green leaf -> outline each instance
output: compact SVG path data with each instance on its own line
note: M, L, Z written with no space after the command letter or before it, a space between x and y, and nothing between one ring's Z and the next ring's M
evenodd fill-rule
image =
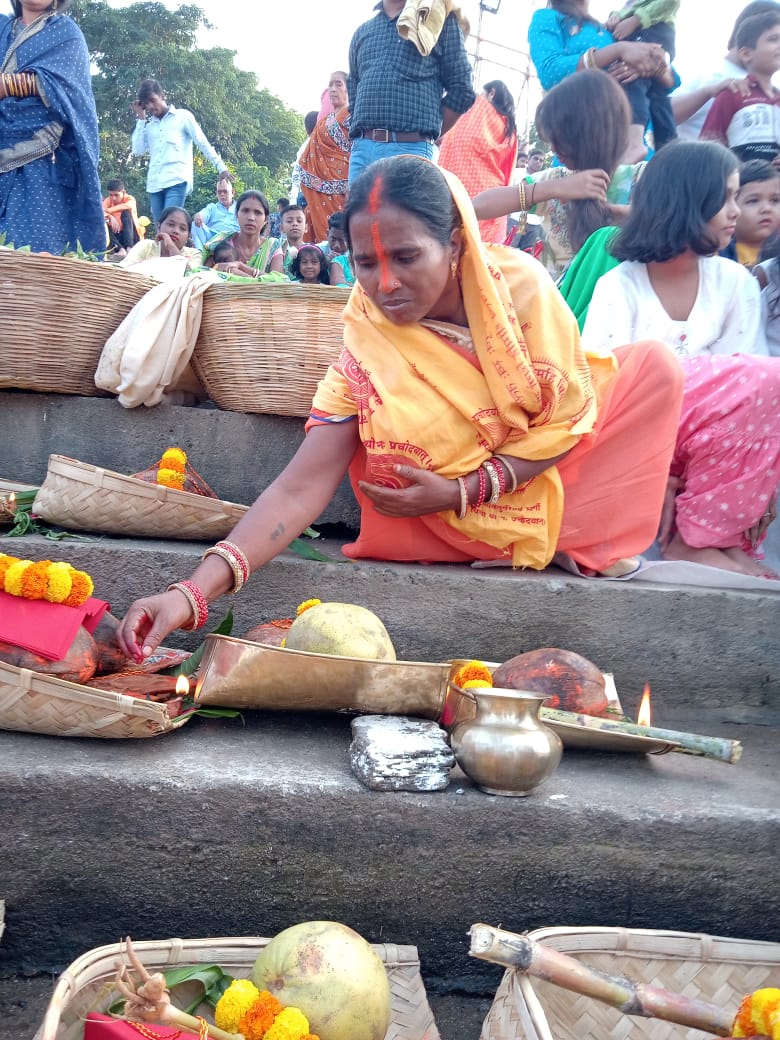
M345 562L347 561L337 560L324 554L314 547L309 545L301 538L296 538L289 544L288 548L295 553L305 559L322 562Z
M320 533L311 527L307 527L302 533L302 536L309 537L307 538L315 539L320 537Z
M196 708L188 714L198 715L209 718L243 718L242 712L234 709L220 708Z

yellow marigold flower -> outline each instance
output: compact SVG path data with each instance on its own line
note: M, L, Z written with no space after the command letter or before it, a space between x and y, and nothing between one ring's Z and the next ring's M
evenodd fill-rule
M34 563L24 571L21 581L21 595L25 598L33 600L40 600L45 598L48 590L48 573L51 566L51 561L45 560Z
M733 1037L745 1037L757 1035L767 1036L774 1040L780 1040L780 989L774 988L760 989L745 997L739 1007L732 1029Z
M254 984L249 979L235 979L220 998L215 1007L215 1022L218 1027L230 1033L237 1033L239 1029L239 1022L246 1012L260 996L260 992Z
M268 990L262 990L254 1002L240 1019L238 1030L240 1034L244 1036L245 1040L263 1040L268 1031L274 1023L276 1016L282 1012L283 1006Z
M313 598L302 601L296 609L296 616L299 616L307 610L321 604L321 600L317 598Z
M180 490L182 489L186 478L185 473L169 468L161 468L157 470L156 481L159 485Z
M493 683L482 679L471 679L462 684L461 689L488 688L492 688Z
M0 554L0 590L4 588L5 574L12 564L18 562L18 558L8 555Z
M20 596L22 579L25 570L32 565L32 561L28 560L17 560L6 570L4 585L5 591L13 595Z
M49 567L48 576L48 587L45 599L50 602L57 603L62 603L69 597L72 587L71 573L72 569L71 565L65 562L55 562Z
M71 583L71 591L68 597L63 601L66 606L78 607L86 601L92 594L94 587L92 580L86 572L80 571L72 568L70 573Z
M299 1009L292 1007L287 1007L277 1015L271 1028L266 1032L264 1040L300 1040L309 1033L309 1023L307 1018Z
M187 460L187 455L181 448L173 447L166 450L161 457L160 463L162 468L169 468L179 472L184 472Z
M492 675L488 667L483 662L476 660L471 660L459 668L452 677L451 683L461 689L472 688L476 686L489 687L493 685Z

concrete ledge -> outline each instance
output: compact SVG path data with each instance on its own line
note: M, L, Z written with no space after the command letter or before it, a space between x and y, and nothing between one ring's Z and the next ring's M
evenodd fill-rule
M425 565L344 561L338 543L321 539L316 544L340 563L312 563L286 552L259 572L233 601L236 635L265 620L290 616L299 602L310 597L363 604L382 616L401 659L435 661L465 656L500 661L541 646L559 646L582 653L605 670L612 671L627 710L635 710L645 682L650 682L657 705L676 707L688 705L780 706L780 642L778 638L778 594L588 581L553 570L541 573L504 570L475 570L465 565ZM205 547L198 543L104 538L90 541L68 540L57 549L93 576L98 594L109 601L120 617L134 599L161 589L192 571ZM23 549L28 558L52 558L52 543L42 538L0 539L0 552L16 555ZM232 603L228 597L213 606L213 617L218 620ZM176 637L182 646L193 649L200 637L181 634Z
M780 831L776 729L721 721L728 713L678 713L667 718L682 726L742 737L748 751L737 767L675 754L645 757L567 751L557 774L528 799L493 798L480 792L456 772L447 791L435 794L370 792L351 776L348 765L349 719L339 715L246 713L243 721L194 719L180 731L151 740L119 743L0 733L0 817L5 821L0 863L8 925L0 951L0 972L60 970L80 952L130 933L139 938L272 933L300 919L342 919L371 939L417 944L430 991L494 992L497 970L467 957L466 930L479 919L520 931L545 924L591 924L680 929L773 940L780 906L776 883L776 856Z
M5 435L0 450L0 476L38 485L45 478L48 456L54 452L122 473L140 472L154 462L168 446L179 446L187 452L194 467L222 499L249 505L285 466L304 437L304 419L236 413L209 407L192 408L163 405L152 408L124 409L113 399L0 390L0 414ZM349 483L345 480L319 522L344 524L355 529L359 528L359 511Z

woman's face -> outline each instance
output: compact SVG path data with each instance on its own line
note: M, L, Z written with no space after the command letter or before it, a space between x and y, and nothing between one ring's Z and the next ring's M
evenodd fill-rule
M242 232L251 235L257 235L261 234L268 218L268 214L259 199L250 196L242 202L241 206L236 215L239 226Z
M331 75L328 87L329 98L335 112L337 112L348 104L347 84L343 76L339 73L335 73Z
M716 241L718 251L726 248L733 237L737 221L740 214L740 208L736 200L739 189L739 176L738 171L734 171L728 178L726 184L726 199L721 209L707 223L707 227Z
M177 212L172 212L159 224L158 233L163 234L167 234L176 247L181 251L187 243L189 237L190 231L189 225L183 213Z
M392 323L400 325L413 323L427 317L454 321L462 307L459 284L451 269L451 264L459 258L462 234L459 229L453 232L451 243L442 245L418 218L401 208L389 203L381 203L376 211L364 210L354 215L350 222L353 265L357 279L371 300Z
M53 9L53 5L52 0L21 0L21 16L23 23L28 24L45 13Z
M298 264L302 280L312 282L317 281L320 274L320 262L317 256L308 251L299 256Z

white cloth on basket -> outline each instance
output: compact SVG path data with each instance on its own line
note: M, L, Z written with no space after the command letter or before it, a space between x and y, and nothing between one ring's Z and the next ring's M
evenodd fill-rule
M209 286L221 280L215 272L200 271L188 277L165 282L150 289L133 308L106 343L100 357L95 376L96 387L117 394L120 405L126 408L158 405L165 399L168 388L181 387L199 333L204 293Z

